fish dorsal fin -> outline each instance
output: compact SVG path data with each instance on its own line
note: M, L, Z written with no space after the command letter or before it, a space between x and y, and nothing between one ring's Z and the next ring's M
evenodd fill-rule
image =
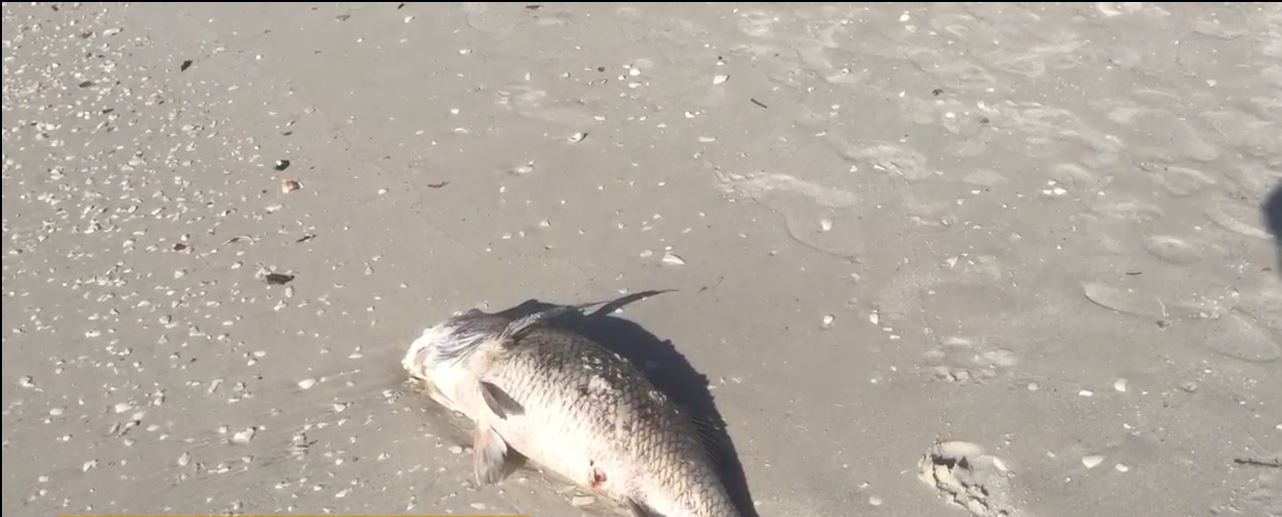
M580 306L554 306L554 307L525 316L512 321L504 328L499 337L499 341L505 345L510 344L523 333L536 326L542 323L563 315L580 310Z
M523 333L537 326L571 314L583 317L582 311L593 306L602 305L598 309L586 317L591 318L597 318L606 316L628 304L673 290L667 289L644 291L623 296L612 300L598 301L573 305L553 305L544 309L515 319L506 326L499 337L499 341L505 345L510 345ZM519 306L534 306L540 303L535 300L528 300Z
M590 318L595 318L607 316L617 310L629 304L660 294L675 291L675 289L665 289L661 290L652 290L629 294L606 302L598 309L588 316ZM597 305L602 302L588 304L587 306Z

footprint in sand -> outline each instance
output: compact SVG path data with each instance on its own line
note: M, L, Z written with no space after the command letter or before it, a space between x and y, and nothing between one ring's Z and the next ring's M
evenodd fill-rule
M925 157L919 153L897 145L885 142L878 142L863 146L855 146L846 150L842 155L848 160L861 168L867 168L903 177L909 180L917 180L928 179L936 176L935 172L927 169Z
M1202 162L1210 162L1216 160L1220 155L1219 149L1201 137L1198 130L1186 121L1178 120L1168 127L1174 138L1174 148L1182 151L1185 157Z
M526 15L526 9L519 5L490 4L481 2L464 2L459 6L465 15L468 26L476 30L502 36L511 33L516 24Z
M989 454L979 445L961 440L936 443L919 462L919 478L935 489L944 500L962 507L976 517L1014 517L1022 514L1015 507L1012 501L1010 480L1013 476L1005 464L997 457Z
M1174 264L1185 264L1201 259L1202 253L1182 239L1169 236L1155 235L1145 238L1144 245L1147 252L1154 257L1166 262Z
M1252 315L1240 310L1234 310L1209 323L1205 327L1204 345L1213 352L1231 358L1250 363L1266 363L1277 361L1282 355L1282 348L1267 329L1263 328Z
M1261 515L1267 517L1282 517L1282 470L1276 469L1267 469L1272 471L1261 472L1243 496L1243 515ZM1250 513L1255 510L1259 510L1259 513Z
M1243 236L1264 239L1269 239L1270 235L1264 230L1255 224L1260 218L1255 208L1241 203L1237 203L1227 199L1220 199L1215 202L1211 208L1207 209L1206 214L1213 222L1227 230Z
M741 31L750 36L761 38L768 38L774 36L773 28L776 18L769 13L761 11L753 10L740 13L738 24Z
M856 256L862 248L861 240L841 237L847 232L831 232L834 222L841 223L849 214L849 209L858 206L858 199L853 191L801 179L787 174L762 172L745 174L727 173L716 169L717 188L728 195L755 200L783 217L788 233L796 242L814 250L837 257L848 258Z
M1120 220L1146 223L1162 218L1165 214L1160 208L1153 204L1137 200L1100 203L1092 207L1092 212L1102 216Z
M497 90L495 100L496 104L517 114L524 117L562 124L568 127L585 127L594 123L592 106L575 100L551 98L546 90L535 89L525 85L513 84L509 89Z
M856 195L852 192L822 185L800 179L790 175L778 173L751 173L747 174L725 173L718 171L717 175L720 190L729 194L739 194L758 201L763 201L773 193L787 193L799 195L808 199L818 206L829 208L850 208L858 205Z
M1112 286L1099 282L1088 282L1083 284L1083 291L1086 298L1097 305L1123 313L1142 316L1146 316L1159 319L1167 316L1166 306L1155 296L1142 293L1132 289L1126 289Z
M1019 363L1018 358L1013 350L1006 348L988 347L983 343L970 338L955 336L945 339L942 346L928 351L924 354L924 358L937 378L944 381L962 384L977 382L981 383L998 376L1002 371L1011 369Z
M1209 175L1196 169L1174 166L1162 166L1154 164L1142 164L1141 169L1148 171L1155 182L1161 186L1169 193L1174 196L1180 197L1192 195L1216 184L1215 180Z

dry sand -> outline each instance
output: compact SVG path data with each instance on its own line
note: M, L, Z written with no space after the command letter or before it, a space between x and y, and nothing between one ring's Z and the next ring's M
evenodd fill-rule
M466 307L504 308L529 298L570 303L656 287L681 290L629 306L622 315L677 351L711 386L760 516L969 515L1032 516L1282 515L1282 446L1282 286L1275 243L1261 208L1282 177L1282 9L1272 5L588 5L31 5L3 6L3 514L260 512L608 514L596 505L578 508L560 482L526 470L496 487L473 488L465 433L404 384L398 356L422 328ZM268 285L266 271L296 276L286 285Z

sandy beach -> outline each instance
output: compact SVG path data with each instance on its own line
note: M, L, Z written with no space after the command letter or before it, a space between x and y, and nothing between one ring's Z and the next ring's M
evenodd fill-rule
M495 311L531 299L573 304L651 289L676 290L628 306L611 320L636 338L641 365L724 421L732 458L725 473L749 516L1282 516L1282 146L1282 8L1277 4L316 4L3 4L3 515L256 513L617 515L559 480L526 468L494 487L472 481L469 429L408 386L399 358L424 328L469 307Z

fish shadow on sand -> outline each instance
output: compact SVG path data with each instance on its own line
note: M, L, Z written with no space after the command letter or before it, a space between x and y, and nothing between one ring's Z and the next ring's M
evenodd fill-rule
M577 319L575 324L579 331L592 340L623 357L639 369L656 388L693 415L700 424L704 442L735 505L744 517L758 517L743 469L722 417L716 408L707 377L694 368L671 341L661 339L634 322L607 313L658 291L622 298L601 311ZM501 313L516 317L557 306L532 299Z
M1269 231L1273 236L1277 250L1277 265L1275 271L1282 276L1282 183L1279 183L1273 190L1267 198L1262 208L1264 219Z

